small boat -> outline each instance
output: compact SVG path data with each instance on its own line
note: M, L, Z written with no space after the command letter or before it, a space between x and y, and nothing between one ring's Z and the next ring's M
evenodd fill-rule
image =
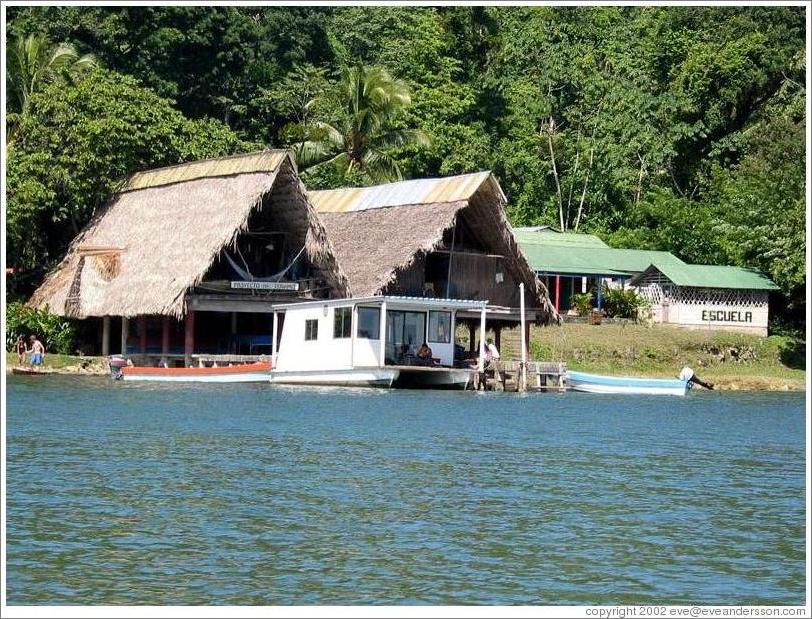
M193 367L173 368L126 366L121 368L121 377L126 381L179 382L237 383L252 382L267 382L272 365L267 362L254 363L213 367Z
M691 387L691 382L687 380L673 379L656 379L599 375L573 371L568 371L566 375L567 381L571 389L584 392L608 394L632 394L671 395L682 396L686 395Z

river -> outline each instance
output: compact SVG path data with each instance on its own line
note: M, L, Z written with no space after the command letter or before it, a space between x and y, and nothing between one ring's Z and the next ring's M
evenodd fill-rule
M9 604L688 604L804 604L805 567L804 394L695 392L687 398L577 394L513 394L293 388L260 385L160 385L114 383L105 378L9 377L7 395L7 599Z

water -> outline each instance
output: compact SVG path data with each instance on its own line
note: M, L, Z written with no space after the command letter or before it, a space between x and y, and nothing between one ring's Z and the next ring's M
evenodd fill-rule
M688 398L613 397L584 394L543 395L283 388L262 385L198 386L115 384L105 378L9 378L7 434L7 596L9 604L580 604L643 603L804 604L804 400L801 394L694 393Z

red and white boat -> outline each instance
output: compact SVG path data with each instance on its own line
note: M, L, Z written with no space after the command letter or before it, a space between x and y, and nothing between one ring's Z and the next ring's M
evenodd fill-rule
M268 382L272 365L268 361L227 366L207 367L194 367L172 368L127 366L121 367L121 377L127 381L180 382L234 383L249 382Z

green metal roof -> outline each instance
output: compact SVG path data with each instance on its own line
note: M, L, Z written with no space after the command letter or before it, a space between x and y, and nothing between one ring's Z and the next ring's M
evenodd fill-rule
M599 237L589 234L585 234L564 232L560 232L547 226L538 226L534 227L521 227L513 229L514 234L520 243L539 243L547 245L557 245L569 247L609 247Z
M685 264L669 252L642 250L618 249L605 246L591 246L561 245L557 243L536 242L526 243L519 237L519 243L531 267L539 273L589 276L594 275L613 277L627 277L644 271L654 262L665 264Z
M654 260L650 268L658 270L674 284L685 287L751 289L749 290L779 290L778 286L758 271L754 269L730 266L685 264L659 263Z

